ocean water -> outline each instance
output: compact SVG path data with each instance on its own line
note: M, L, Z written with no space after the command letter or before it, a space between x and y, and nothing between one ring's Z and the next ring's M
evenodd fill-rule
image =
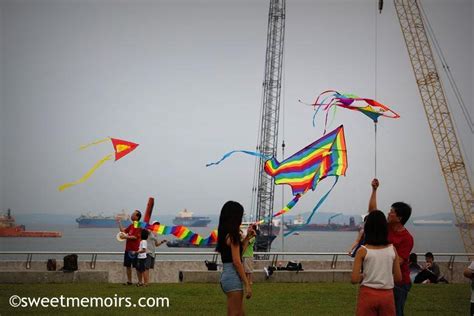
M0 238L0 251L63 251L72 253L82 251L104 251L123 252L125 243L116 240L117 228L78 228L76 224L31 223L27 225L27 230L48 230L61 231L64 235L60 238L20 238L8 237ZM281 233L272 244L272 251L313 252L346 252L356 237L357 232L299 232L299 235L292 235L282 239ZM461 241L460 234L456 226L417 226L407 225L407 229L413 234L415 242L413 251L423 253L429 251L436 253L456 252L460 253L465 252ZM168 248L165 244L157 248L157 252L204 251L212 251L212 248L197 249L193 248ZM195 228L194 231L203 235L207 236L216 225L215 221L206 228ZM166 260L182 260L200 257L188 256L162 256ZM121 257L99 256L98 260L121 260ZM17 258L20 256L0 255L0 260ZM160 239L174 240L174 236L159 236ZM43 256L36 256L32 259L40 260Z

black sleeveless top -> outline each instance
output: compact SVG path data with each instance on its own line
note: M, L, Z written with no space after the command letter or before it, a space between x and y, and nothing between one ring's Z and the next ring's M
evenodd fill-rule
M231 247L227 245L226 241L221 247L221 255L222 263L231 263L233 262L232 259ZM242 256L242 250L243 250L241 241L240 243L239 241L240 253L240 260Z

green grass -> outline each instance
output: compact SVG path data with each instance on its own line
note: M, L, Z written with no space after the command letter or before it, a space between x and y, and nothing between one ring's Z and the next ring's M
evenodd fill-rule
M13 285L1 284L0 289L0 315L61 315L65 314L84 315L174 315L226 315L226 298L217 284L154 284L146 288L138 288L134 286L125 286L118 284L43 284ZM265 283L253 285L254 296L251 300L245 300L246 315L354 315L358 287L350 284L338 283ZM411 289L405 310L405 315L468 315L470 295L470 286L466 284L416 285ZM10 307L8 301L10 296L15 295L23 297L58 297L62 295L66 297L114 297L116 293L118 297L131 297L134 303L141 297L167 297L169 301L169 307L151 308L96 308L87 307L79 308L45 308L41 307L15 308Z

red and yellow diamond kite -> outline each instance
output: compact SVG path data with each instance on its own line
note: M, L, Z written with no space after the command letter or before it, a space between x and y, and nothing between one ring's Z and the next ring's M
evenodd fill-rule
M68 188L81 183L85 182L105 161L110 160L115 156L115 161L117 161L134 150L135 150L138 144L131 142L119 139L113 138L108 137L108 138L97 141L80 147L80 151L94 145L96 145L104 142L111 141L114 148L114 154L109 154L100 160L87 172L79 179L73 182L63 184L58 187L59 191L62 191Z

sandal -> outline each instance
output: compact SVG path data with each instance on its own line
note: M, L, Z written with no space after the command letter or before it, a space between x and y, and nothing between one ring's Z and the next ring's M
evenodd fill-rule
M137 285L135 286L140 287L141 287L145 285L142 283L137 283Z
M127 283L123 283L123 285L131 285L134 283L130 282L125 282Z

